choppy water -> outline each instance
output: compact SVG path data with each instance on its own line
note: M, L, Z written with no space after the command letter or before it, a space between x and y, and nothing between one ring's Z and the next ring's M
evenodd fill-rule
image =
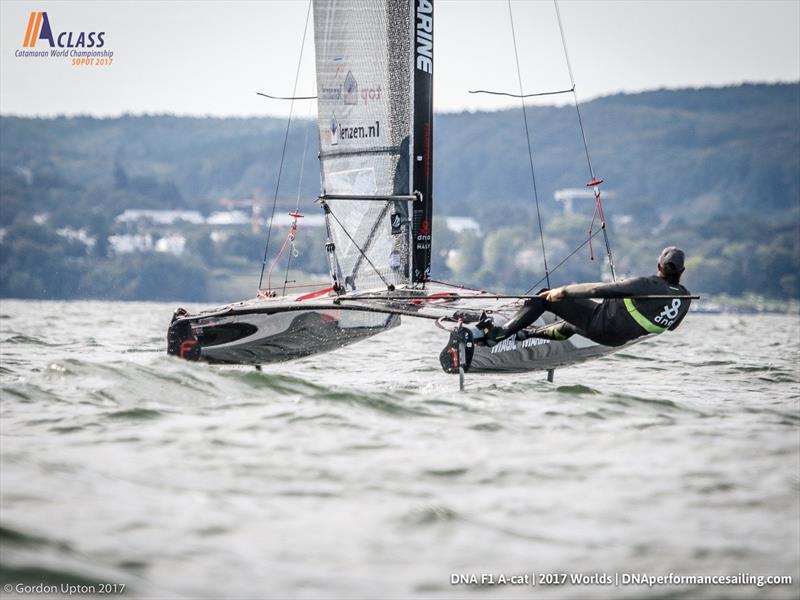
M73 303L2 301L0 305L2 408L0 424L0 578L3 584L125 582L127 597L278 598L467 597L645 598L797 597L800 581L800 324L796 316L689 316L680 330L595 363L558 371L553 385L540 374L468 377L466 393L457 392L457 379L441 372L436 358L445 334L418 321L345 350L255 372L184 363L163 354L165 328L174 305L139 303ZM651 575L791 575L792 586L685 587L677 586L451 586L451 574L644 573Z

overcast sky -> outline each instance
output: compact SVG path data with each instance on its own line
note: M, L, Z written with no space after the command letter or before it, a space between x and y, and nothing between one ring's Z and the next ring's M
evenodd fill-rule
M75 114L116 115L126 112L232 116L285 115L289 104L261 99L255 91L290 95L301 44L308 1L222 2L41 2L0 0L0 111L4 114L37 115ZM583 100L619 92L753 82L797 81L800 77L800 0L762 1L593 1L561 0L560 7L579 95ZM483 88L514 92L518 89L506 1L436 0L435 31L435 106L438 111L489 110L517 104L517 100L467 94L468 89ZM513 7L525 91L532 92L570 87L552 1L513 0ZM114 52L111 66L72 66L69 59L16 58L15 51L21 49L31 10L46 11L53 31L105 31L105 48ZM313 94L313 38L310 23L298 94ZM49 48L47 41L39 41L36 49Z

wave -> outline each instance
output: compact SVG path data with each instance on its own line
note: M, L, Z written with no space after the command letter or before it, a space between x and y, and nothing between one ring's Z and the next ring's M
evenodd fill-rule
M579 384L573 385L567 385L557 386L556 389L557 392L562 394L577 395L594 395L601 394L601 392L590 387L585 385Z
M147 420L156 419L164 416L164 412L157 410L138 408L119 411L108 413L106 416L113 419L140 420Z
M0 343L6 344L23 345L46 346L54 347L60 345L48 341L42 338L34 336L20 334L16 334L3 340Z

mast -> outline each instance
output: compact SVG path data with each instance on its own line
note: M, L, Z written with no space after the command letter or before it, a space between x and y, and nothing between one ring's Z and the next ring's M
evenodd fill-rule
M434 0L410 0L414 5L413 100L413 153L410 159L413 166L412 173L411 191L420 195L421 199L413 204L412 227L412 263L413 267L412 280L413 284L423 284L430 278L432 233L433 201L432 195L433 189L432 138L433 134L433 68L434 64L433 41Z

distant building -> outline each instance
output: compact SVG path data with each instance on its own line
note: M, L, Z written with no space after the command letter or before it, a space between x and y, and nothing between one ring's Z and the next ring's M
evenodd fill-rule
M214 212L205 220L206 224L217 226L235 226L250 225L252 218L242 211L238 210L232 210L230 211Z
M442 220L448 229L457 233L468 231L480 232L480 225L476 220L470 217L456 216L443 216L438 218Z
M205 219L199 211L177 210L138 209L128 209L116 217L115 222L133 224L140 222L148 222L157 225L172 225L179 221L184 221L196 225L201 225L205 223Z
M149 234L144 235L140 234L130 235L125 234L121 235L113 235L108 238L112 249L117 254L124 254L139 251L151 251L153 248L153 237Z
M156 252L169 253L178 256L182 255L184 251L186 243L186 239L184 236L177 234L170 234L170 235L160 238L155 244L154 248Z
M302 228L307 227L311 228L318 227L324 227L325 223L325 218L321 211L316 211L311 214L306 214L301 218L298 219L298 227ZM293 221L293 217L286 213L276 213L273 222L274 227L289 227Z
M260 230L262 224L261 215L261 209L262 201L257 192L255 197L250 199L238 199L220 198L219 203L227 208L229 211L236 208L250 209L250 213L249 222L251 226L251 232L257 234ZM235 211L239 213L244 211Z
M57 229L56 233L61 236L74 241L78 241L90 248L94 246L96 242L95 238L89 236L85 229L78 230L68 227Z
M594 192L592 188L586 187L582 188L568 188L557 190L554 194L555 201L563 203L563 214L572 214L574 211L573 201L577 199L580 200L594 200ZM613 192L603 190L602 194L602 198L613 198L616 194Z
M182 255L185 249L186 243L186 238L179 234L173 233L155 240L151 234L129 234L113 235L108 238L111 248L115 254L126 254L134 252L154 252L169 253L178 256Z

